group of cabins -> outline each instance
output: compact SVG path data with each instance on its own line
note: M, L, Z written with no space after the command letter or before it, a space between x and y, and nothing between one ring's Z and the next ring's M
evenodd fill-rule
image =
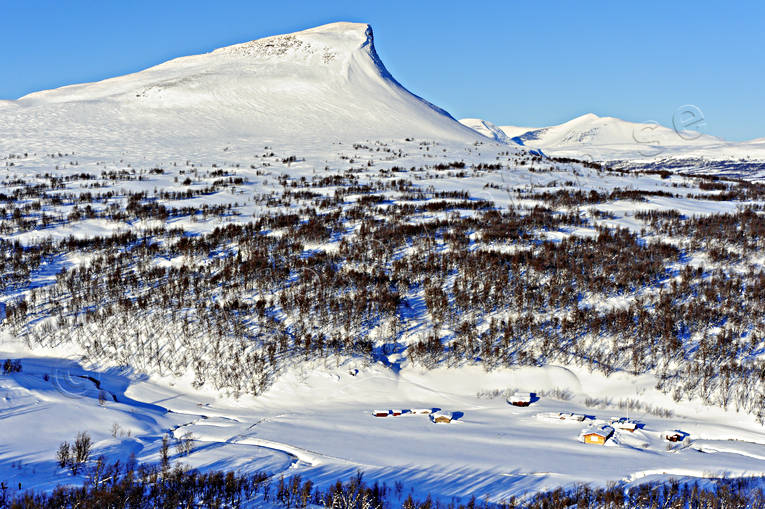
M602 420L597 421L594 417L581 414L565 412L542 412L535 415L539 419L548 422L578 422L592 421L580 432L579 439L586 444L604 445L614 434L616 430L625 431L632 433L642 425L637 420L626 417L611 417L607 422ZM676 430L665 431L661 434L662 438L670 442L682 442L689 434Z
M601 424L585 428L580 435L580 439L587 444L591 444L604 445L609 438L614 434L615 429L613 425L605 424ZM675 430L670 430L662 433L663 438L670 442L679 442L684 440L688 435L687 433ZM626 427L616 428L632 432L636 428L630 425L635 422L630 420Z
M378 410L373 410L372 415L379 418L388 417L390 416L395 417L407 414L416 415L428 415L433 423L450 423L454 417L452 413L443 411L439 409L425 408L416 408L414 409L400 409Z
M538 419L551 422L567 421L580 423L590 419L594 422L582 430L579 436L580 440L586 444L603 445L613 436L616 430L634 432L640 425L638 421L627 417L611 417L607 423L602 420L598 421L592 416L569 412L543 412L536 415ZM453 413L431 408L420 408L418 409L395 409L373 410L372 415L379 418L391 416L395 417L407 414L415 414L428 415L432 423L449 423L455 418ZM506 398L509 405L521 407L526 407L538 400L534 393L524 392L516 392ZM663 438L670 442L679 442L684 440L689 434L676 430L672 430L662 433Z
M636 420L625 417L610 417L608 424L602 423L589 426L580 432L580 438L584 443L589 444L604 445L609 438L611 438L616 430L628 431L632 433L636 430L639 424Z
M591 444L604 445L609 438L614 434L615 429L619 429L625 431L634 432L637 427L637 422L633 420L625 418L612 418L610 424L602 424L589 427L582 431L580 437L584 443ZM661 434L664 440L671 442L680 442L689 436L687 433L676 430L669 430Z
M615 429L618 429L633 432L637 427L637 421L625 418L617 418L615 417L610 419L609 423L590 424L582 430L579 437L585 444L591 444L604 445L608 439L613 436ZM543 412L536 415L538 419L550 422L562 421L577 422L583 422L586 420L593 420L593 417L582 414L562 412Z

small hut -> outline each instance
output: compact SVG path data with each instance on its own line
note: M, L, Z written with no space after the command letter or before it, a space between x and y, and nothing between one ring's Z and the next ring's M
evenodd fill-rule
M670 442L679 442L683 441L686 436L689 436L685 433L677 430L668 430L663 433L665 439Z
M604 445L608 439L614 434L614 428L609 425L601 425L599 426L591 427L582 431L580 437L585 444Z
M432 413L432 409L430 408L414 408L410 410L412 414L417 414L428 415Z
M453 417L452 413L439 411L431 414L431 418L434 423L449 423L452 421Z
M507 398L507 402L512 405L520 407L525 407L530 405L534 397L534 393L522 392L516 392Z
M388 410L373 410L373 415L376 417L387 417L390 413L390 411Z
M578 414L567 412L543 412L536 414L537 418L544 421L556 422L561 421L580 422L584 421L586 416L582 414Z
M537 414L536 413L536 418L545 421L556 422L561 420L565 420L565 414L558 412L542 412Z
M399 416L403 414L403 410L399 409L395 409L391 410L391 415L394 416Z
M638 422L632 419L627 418L623 417L611 417L610 422L611 426L617 429L633 432L637 429Z

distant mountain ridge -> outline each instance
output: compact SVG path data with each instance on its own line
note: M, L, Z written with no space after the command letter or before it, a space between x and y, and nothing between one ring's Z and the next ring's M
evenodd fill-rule
M655 123L641 123L631 122L612 117L602 117L589 113L558 125L539 128L529 128L503 125L494 127L505 136L494 135L495 139L543 151L546 155L590 159L602 161L618 161L624 164L648 166L671 161L675 164L694 166L702 164L730 168L732 162L737 162L732 166L749 167L753 164L759 169L760 163L751 161L765 161L765 139L758 139L745 142L730 142L718 137L692 131L681 132ZM482 125L494 125L480 119L461 119L462 124L475 129L482 134L487 135Z

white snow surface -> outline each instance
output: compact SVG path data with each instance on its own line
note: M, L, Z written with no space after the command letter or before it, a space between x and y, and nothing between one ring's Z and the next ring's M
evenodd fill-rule
M163 377L107 366L81 364L82 353L69 344L54 350L30 349L12 337L0 337L0 359L21 358L23 372L0 377L0 479L27 489L82 482L55 465L56 447L83 430L93 435L96 451L111 460L135 453L139 461L157 462L162 435L192 433L196 445L191 455L172 459L196 468L300 474L324 486L363 470L367 481L402 482L417 495L431 494L445 499L489 496L493 500L580 482L636 481L655 476L762 475L765 471L765 436L753 417L685 401L677 403L656 389L654 376L632 377L620 371L609 377L571 366L485 370L471 365L423 371L403 360L398 371L382 365L342 359L293 364L263 396L234 399L205 387L194 390L191 379ZM247 178L246 193L279 191L278 174L310 178L326 165L345 170L375 157L378 167L356 169L365 178L393 165L412 167L444 161L491 162L525 150L505 140L524 133L474 119L460 124L443 111L404 89L385 69L374 49L371 29L366 24L336 23L296 33L266 38L168 62L131 75L31 94L16 101L0 101L0 154L30 152L3 169L6 175L30 177L76 159L69 172L158 165L168 172L117 184L123 190L177 189L176 162L220 163ZM464 191L502 206L525 203L512 189L553 189L560 182L575 178L578 189L607 191L626 184L623 177L561 166L549 173L534 173L525 165L466 179L422 172L423 185L449 191ZM585 115L564 128L525 129L524 145L555 155L577 155L593 149L593 157L635 153L629 124ZM677 197L650 196L645 202L618 201L584 208L610 212L614 217L592 222L639 231L642 225L633 215L636 210L680 210L689 216L736 211L736 203L685 197L696 190L680 186ZM632 399L675 412L671 419L642 413L627 415L643 425L633 433L617 429L605 448L578 442L581 428L619 415L619 408L589 408L585 398ZM14 235L21 244L46 238L85 237L151 226L93 219ZM226 222L245 222L266 209L247 201L241 188L185 200L184 205L241 203ZM529 408L512 407L502 397L480 398L478 392L515 390L543 394ZM376 419L373 409L425 409L452 413L450 425L436 425L419 412ZM383 152L351 152L350 144L368 139L393 141L388 148L403 155L386 161ZM649 191L685 181L676 175L666 182L654 175L636 175L627 183ZM181 218L172 223L191 233L208 233L224 220ZM700 138L693 151L720 150L714 154L741 154L738 147L718 139ZM660 432L677 428L690 434L690 444L667 445ZM63 267L85 263L72 257L57 262L34 280L42 284ZM543 420L535 416L561 413L585 415L588 419ZM559 400L541 393L558 389L572 393L571 400ZM109 398L100 406L95 384L84 376L97 379ZM431 147L403 141L408 137L439 141ZM294 153L305 159L280 165L278 157ZM277 157L255 156L273 143ZM765 148L763 139L751 141L752 155ZM48 152L73 154L51 162ZM564 234L595 235L594 228ZM183 263L176 259L157 261L168 265ZM565 235L551 230L549 238Z
M678 126L678 130L661 125L655 122L631 122L612 117L603 117L588 113L558 125L536 128L507 125L496 126L487 121L479 119L461 119L462 123L480 133L498 140L517 144L530 148L542 150L546 155L603 161L642 162L666 162L672 160L702 160L744 162L765 162L765 143L762 138L743 142L732 142Z
M511 143L511 135L504 131L504 130L485 120L474 118L464 118L459 120L459 122L468 127L487 137L502 143Z
M407 91L388 72L375 51L371 26L366 24L342 22L225 47L206 54L177 58L134 74L29 94L0 108L0 151L97 152L101 155L140 152L145 155L156 153L189 157L188 146L217 147L246 142L294 142L304 147L352 139L425 137L469 143L483 138L453 119L448 113Z
M87 369L56 351L31 353L22 345L6 340L0 358L21 358L24 372L0 378L0 411L4 431L0 438L0 478L27 488L53 488L56 484L81 482L55 464L56 446L84 429L94 438L96 453L125 459L133 452L139 461L158 462L160 437L167 432L175 438L191 432L195 448L189 456L172 455L172 461L196 468L299 474L324 486L363 471L368 482L402 483L422 498L427 492L443 500L488 496L493 501L581 481L604 486L609 480L639 481L648 476L737 476L765 474L765 439L757 425L722 410L672 404L671 399L652 388L652 377L604 376L569 367L553 366L486 371L477 366L424 371L406 364L398 374L378 364L330 360L294 365L264 396L234 400L209 391L192 390L189 380L142 376L128 371ZM642 425L634 432L616 430L603 448L578 441L583 428L606 425L614 410L586 408L585 397L639 398L649 404L672 406L678 413L670 420L646 414L633 415ZM477 398L478 391L518 386L537 391L565 388L573 394L567 402L545 396L528 408L511 407L501 398ZM405 410L420 407L439 409L455 419L448 425L434 424L429 416L406 412L399 417L377 418L370 411L376 408L401 408ZM576 412L589 416L584 422L538 419L539 412ZM691 441L668 445L661 430L678 428L690 433ZM91 376L110 396L100 405L94 383L79 376Z

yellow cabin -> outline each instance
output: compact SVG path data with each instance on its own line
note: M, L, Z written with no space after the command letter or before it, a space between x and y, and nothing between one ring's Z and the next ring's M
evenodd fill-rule
M614 428L608 425L603 425L583 430L581 434L582 441L587 444L600 445L604 445L608 439L614 434Z
M599 433L589 433L584 435L584 439L585 443L602 445L606 443L607 438Z

